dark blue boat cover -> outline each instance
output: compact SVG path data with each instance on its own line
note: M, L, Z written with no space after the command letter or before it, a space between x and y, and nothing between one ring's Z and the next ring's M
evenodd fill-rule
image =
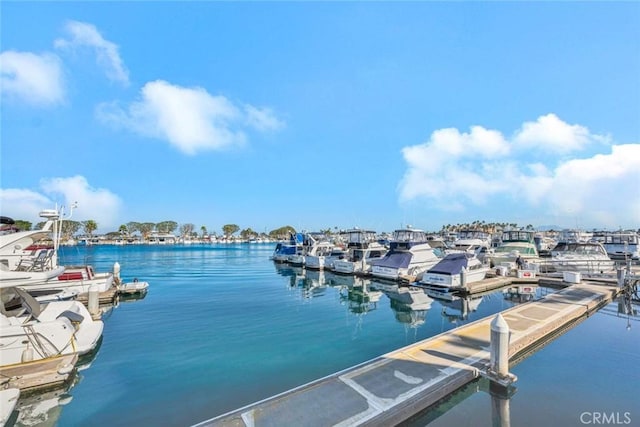
M371 261L369 264L383 267L396 268L407 268L409 265L413 254L409 252L388 252L383 258Z
M428 273L432 273L452 275L456 275L460 274L463 267L467 268L469 258L473 255L462 253L454 253L448 255L435 265L435 266L428 270Z

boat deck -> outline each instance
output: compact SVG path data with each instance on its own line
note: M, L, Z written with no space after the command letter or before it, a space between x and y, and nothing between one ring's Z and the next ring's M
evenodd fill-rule
M71 354L7 366L0 368L0 376L3 388L17 388L24 392L28 392L40 390L58 386L65 383L70 377L79 357L75 354Z
M490 324L495 316L488 317L392 352L367 362L198 424L197 426L279 426L287 425L324 426L356 426L397 424L441 400L460 387L477 378L489 363ZM516 306L501 313L511 329L509 352L511 360L540 342L546 341L589 313L611 301L617 294L619 288L607 284L581 283L569 287L540 300Z

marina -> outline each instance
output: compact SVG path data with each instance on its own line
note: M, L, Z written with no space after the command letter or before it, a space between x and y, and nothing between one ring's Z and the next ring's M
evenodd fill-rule
M194 425L251 404L339 373L351 372L355 381L363 379L350 370L372 360L384 361L389 354L397 354L400 361L411 348L439 340L446 344L446 334L454 328L485 322L501 311L508 322L523 322L516 312L521 302L550 300L545 303L555 307L566 304L551 304L559 288L569 285L560 278L536 279L498 276L470 284L470 293L452 301L431 299L418 289L375 279L342 275L276 263L270 260L274 245L237 244L216 246L124 246L63 247L61 253L62 260L74 264L91 260L97 271L107 270L116 261L122 265L122 282L131 283L135 277L143 277L153 284L143 299L113 299L107 304L101 304L105 333L98 350L52 398L53 402L64 401L64 406L52 404L47 416L57 418L59 425L79 425L96 415L113 425L152 423L160 425ZM440 389L433 397L448 393L470 381L478 381L479 359L458 372L458 362L448 366L456 387ZM168 412L158 411L157 403L169 398L184 400L184 395L191 396L190 411ZM94 406L89 396L105 387L112 392L109 405ZM27 394L18 405L24 414L38 412L33 406L33 394ZM189 336L165 335L183 324L191 326ZM418 377L411 372L400 383L409 384ZM169 365L175 375L168 381L164 373ZM517 287L527 288L529 294L517 295ZM423 403L410 409L417 416ZM36 425L26 419L14 425ZM384 393L392 394L394 389L390 384ZM472 355L461 354L462 361Z

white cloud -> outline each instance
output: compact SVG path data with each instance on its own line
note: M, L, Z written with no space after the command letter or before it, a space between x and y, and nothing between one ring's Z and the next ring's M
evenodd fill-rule
M513 138L513 142L517 145L523 148L531 148L541 151L557 153L567 153L580 150L593 141L599 141L606 140L606 137L591 134L586 127L578 125L571 125L561 120L554 114L549 114L539 117L535 122L526 122L522 126L516 133Z
M104 70L109 79L115 81L128 85L129 81L128 71L124 65L119 53L119 49L117 45L110 41L104 39L103 37L94 25L82 22L74 21L69 21L65 27L70 36L70 39L57 39L54 43L54 47L64 50L73 50L85 47L93 50L96 56L97 62Z
M284 127L284 122L277 118L271 109L265 108L260 109L250 105L246 105L245 108L246 118L249 125L260 131L274 131L279 130Z
M171 84L165 81L159 80L145 84L141 91L141 99L131 104L125 109L116 104L103 104L98 107L97 115L104 122L123 127L145 136L167 140L182 152L191 155L203 150L217 150L245 144L247 137L240 126L249 123L258 130L273 130L284 126L270 110L244 106L244 112L225 97L210 95L203 87L187 88Z
M55 207L56 203L60 206L66 206L66 212L68 213L72 204L78 201L78 207L74 212L72 219L79 221L92 219L97 222L100 230L111 231L120 225L117 221L122 203L119 197L106 189L98 189L91 187L84 176L76 176L64 178L52 178L44 179L40 182L41 192L25 189L0 189L0 205L2 209L2 214L13 218L27 220L36 223L42 221L37 214L44 209L51 209Z
M37 214L43 209L52 208L55 203L43 194L27 189L0 189L0 204L2 215L17 219L26 220L34 222L39 222Z
M60 59L55 55L50 53L36 54L28 52L5 51L0 54L0 73L1 77L0 88L3 96L18 99L31 105L40 106L48 106L63 103L65 96L62 68Z
M476 127L469 133L461 133L455 129L443 129L434 132L426 143L403 148L402 152L408 167L398 189L401 203L422 200L439 209L446 209L464 204L470 212L481 206L486 207L498 199L509 204L512 209L528 215L532 212L547 213L553 212L601 227L636 226L640 215L640 144L606 145L608 152L585 158L562 159L549 154L544 161L533 162L520 148L533 140L536 134L541 148L546 147L550 151L566 142L573 151L583 148L591 141L602 141L601 137L590 134L586 127L564 123L553 114L539 118L536 123L526 123L512 141L506 141L499 132ZM550 128L558 131L549 133Z

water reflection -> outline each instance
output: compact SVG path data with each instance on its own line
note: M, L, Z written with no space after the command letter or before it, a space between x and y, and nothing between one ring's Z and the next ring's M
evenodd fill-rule
M54 390L50 390L43 393L34 393L25 396L21 396L16 408L18 414L15 426L36 426L45 427L57 425L62 412L63 406L71 402L72 397L68 392L77 382L77 375L70 383L63 387Z
M428 311L431 307L434 300L426 294L423 289L411 286L407 287L389 284L381 282L376 282L372 286L382 291L389 298L391 307L395 315L396 320L401 323L406 324L413 328L416 328L425 323Z
M381 291L370 289L370 282L365 280L360 279L356 285L355 280L353 284L340 287L340 301L346 304L350 312L356 314L364 314L376 309L379 301L382 295Z
M439 302L442 307L441 315L451 323L453 324L457 324L468 320L470 314L477 311L485 296L474 297L472 296L466 296L462 297L454 297L453 300L439 300Z

